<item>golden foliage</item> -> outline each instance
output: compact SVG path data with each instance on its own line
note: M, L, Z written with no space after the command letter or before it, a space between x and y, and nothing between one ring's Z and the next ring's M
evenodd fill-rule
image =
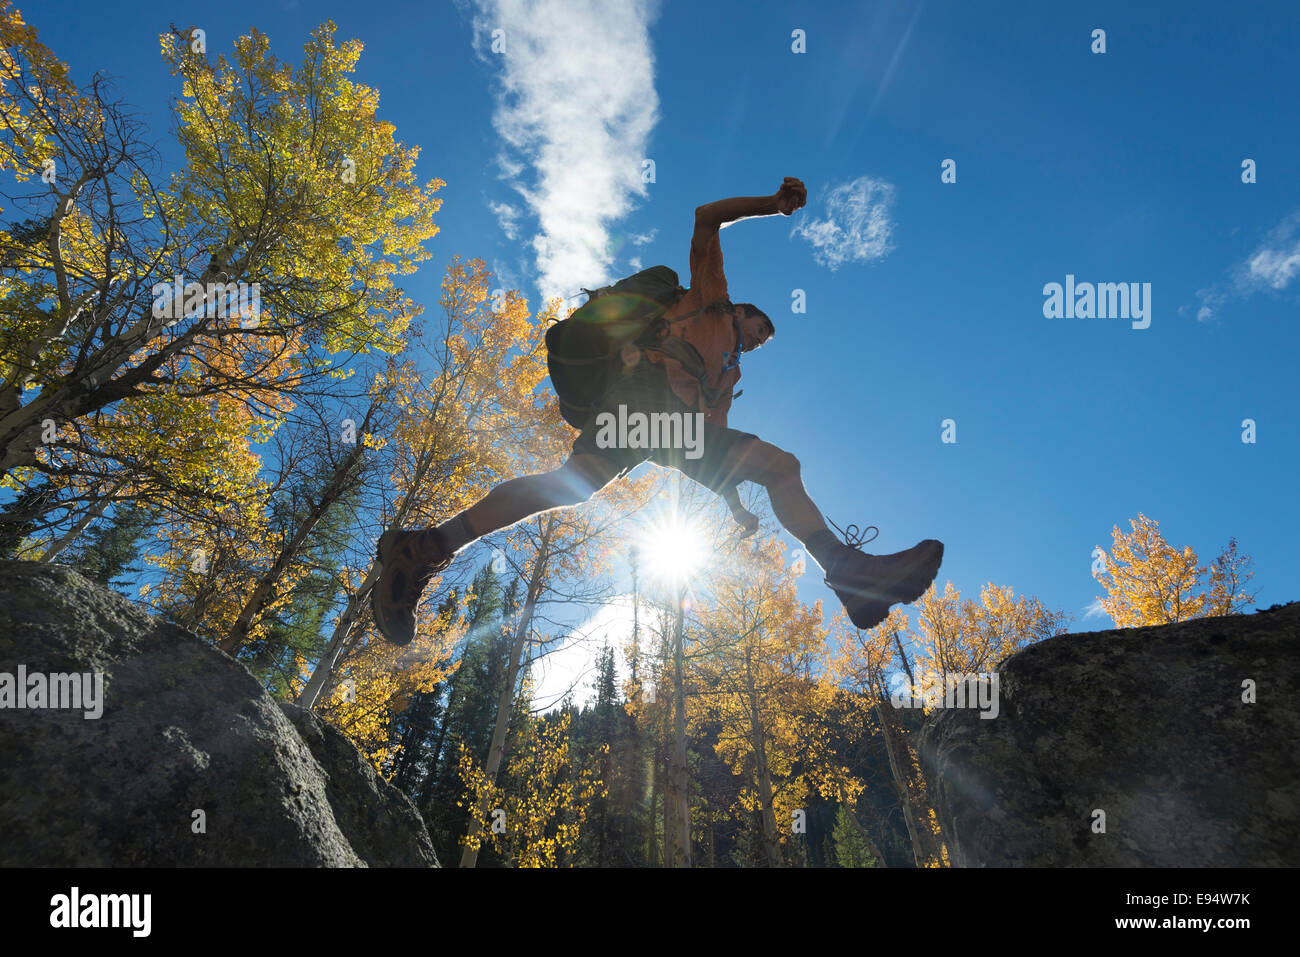
M392 763L400 748L393 745L389 731L392 717L409 707L411 695L431 692L438 683L448 678L455 670L451 657L456 644L464 635L467 624L464 616L447 609L434 616L425 616L418 620L416 638L406 647L396 647L375 636L344 658L335 675L332 693L328 701L318 704L317 711L346 734L380 772L391 774Z
M709 724L719 728L715 753L745 780L734 812L768 812L777 827L777 840L784 843L791 830L792 812L805 807L814 789L825 799L853 803L864 787L835 757L828 715L835 688L821 678L826 634L820 603L810 607L797 599L797 576L784 564L784 548L777 539L761 539L716 570L709 596L699 610L700 623L687 650L690 659L688 717L693 725Z
M1245 592L1243 587L1252 576L1250 557L1238 554L1236 540L1232 539L1209 567L1201 566L1196 552L1190 545L1179 549L1170 545L1160 532L1158 522L1140 513L1136 519L1130 521L1131 531L1123 534L1117 525L1112 529L1113 545L1110 554L1100 549L1104 568L1093 575L1107 591L1107 597L1098 599L1102 608L1120 628L1173 623L1196 618L1232 614L1244 610L1255 598L1254 594Z
M596 796L605 797L608 789L595 770L608 752L608 745L602 745L583 769L575 771L569 740L570 715L566 713L554 722L528 716L517 732L517 747L507 767L505 786L490 784L482 769L462 744L458 770L467 790L461 804L471 810L472 826L462 843L478 850L485 839L517 867L563 867L576 847L589 802ZM493 822L503 817L493 811L503 811L504 830L493 831Z
M171 191L145 198L147 212L165 215L174 228L214 228L214 238L240 246L249 242L259 246L257 273L268 276L311 278L309 283L279 285L277 294L283 310L327 316L324 345L328 351L379 349L396 352L406 325L421 310L395 286L394 278L411 272L430 255L422 244L438 232L432 218L442 202L432 196L445 184L437 178L419 186L413 170L420 150L397 141L393 124L377 119L379 92L352 79L363 45L357 40L334 45L335 24L328 21L313 32L296 67L275 59L267 36L254 29L236 40L232 58L195 53L185 33L160 36L163 59L183 84L177 108L178 135L188 162L174 178Z

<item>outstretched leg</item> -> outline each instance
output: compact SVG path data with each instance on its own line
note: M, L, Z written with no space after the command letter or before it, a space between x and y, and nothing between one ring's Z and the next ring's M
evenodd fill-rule
M620 467L602 457L588 454L574 454L560 467L551 471L508 480L494 487L484 498L437 529L446 547L454 553L479 538L512 525L533 515L556 508L575 505L586 501L618 474Z
M751 438L731 448L724 462L723 472L729 482L736 484L743 481L750 481L764 486L768 492L773 511L784 528L805 545L821 564L824 559L812 550L827 541L838 543L823 519L822 514L806 491L802 479L800 462L794 455L760 439Z
M381 535L377 551L382 573L372 589L371 605L375 626L392 643L406 645L414 638L416 629L415 609L425 587L434 575L446 568L457 551L478 538L511 525L537 513L584 502L617 475L620 467L599 456L576 453L562 466L549 472L516 478L497 485L478 503L437 528L420 530L391 530Z
M804 488L799 460L792 454L759 438L731 432L721 462L704 472L692 468L686 471L716 490L750 480L766 487L774 513L785 529L801 542L826 573L826 580L843 603L853 623L860 628L870 628L883 621L891 604L912 602L921 595L934 579L943 558L943 543L928 539L905 551L883 556L868 555L844 543L827 527L821 513Z

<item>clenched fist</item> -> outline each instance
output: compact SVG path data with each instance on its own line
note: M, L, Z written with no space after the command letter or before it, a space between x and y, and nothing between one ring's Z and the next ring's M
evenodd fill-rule
M791 177L785 177L783 183L775 197L778 211L784 215L790 215L796 210L804 206L807 198L807 190L801 180Z

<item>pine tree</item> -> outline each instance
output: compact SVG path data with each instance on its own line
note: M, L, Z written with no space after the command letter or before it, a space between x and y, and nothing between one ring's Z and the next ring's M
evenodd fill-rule
M846 805L841 804L838 809L835 825L831 836L836 866L847 868L865 868L878 866L879 862L871 852L863 832Z
M822 848L823 858L823 866L828 868L839 867L838 859L835 852L834 837L833 833L826 833L823 838L823 844Z
M441 860L457 860L460 850L458 839L469 823L469 812L457 805L465 793L458 772L458 756L463 747L480 762L487 751L495 709L504 677L502 625L507 602L513 589L503 589L499 577L488 564L474 575L468 607L468 627L456 671L445 684L446 700L426 759L427 773L412 795L424 815Z
M307 574L295 584L287 603L268 614L264 635L241 649L239 659L268 689L276 699L291 699L300 683L300 662L318 657L323 646L322 630L328 618L329 611L337 592L337 584L331 574L320 571Z
M625 743L622 719L626 714L618 697L613 649L606 645L597 655L595 666L595 698L591 706L575 716L573 737L580 743L579 756L585 760L591 755L601 754L597 775L608 787L607 794L594 797L587 812L587 825L584 829L580 854L585 865L601 867L616 866L628 863L621 856L624 821L617 820L617 812L626 776L618 763Z
M110 520L94 526L85 533L75 548L64 558L93 580L107 586L113 586L138 558L140 550L140 542L154 521L154 514L149 510L126 504L115 510Z
M56 494L54 486L44 479L35 484L27 485L17 497L0 511L0 558L16 558L24 542L36 529L37 523L47 509L53 504Z
M396 757L392 765L390 783L409 794L436 769L445 735L446 708L443 702L449 682L440 680L430 691L416 691L409 696L407 707L395 716L390 727L390 743L396 752ZM459 605L459 595L454 587L438 610L439 617L453 617Z
M341 585L334 569L342 567L349 532L349 514L356 502L355 490L341 502L341 507L326 512L303 547L300 557L303 572L290 589L287 601L267 608L260 620L263 625L251 640L238 649L237 658L265 684L273 696L286 699L295 697L301 685L302 662L316 660L322 652L329 623L338 606Z

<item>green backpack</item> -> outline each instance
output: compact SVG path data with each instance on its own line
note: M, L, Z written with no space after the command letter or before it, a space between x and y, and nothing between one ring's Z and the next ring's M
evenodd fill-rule
M549 373L560 403L560 411L566 422L577 429L584 425L614 380L621 366L621 351L625 345L648 345L658 331L659 321L687 292L679 283L677 273L669 267L661 265L643 270L610 286L594 290L583 290L590 298L571 315L551 325L546 334Z

